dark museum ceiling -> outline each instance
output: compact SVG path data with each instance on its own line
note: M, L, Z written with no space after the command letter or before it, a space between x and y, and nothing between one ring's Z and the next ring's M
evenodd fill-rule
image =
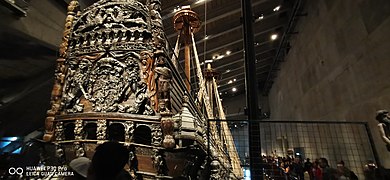
M45 112L48 106L50 97L49 93L52 85L57 49L48 48L30 39L21 36L17 33L0 29L0 136L7 135L22 135L43 126ZM241 0L162 0L162 14L165 32L171 46L175 46L177 35L173 27L172 17L176 8L186 5L191 5L192 10L198 13L202 22L202 28L195 35L196 44L200 61L213 60L212 65L219 74L219 88L222 98L238 95L245 93L245 80L243 38L241 6ZM299 0L252 0L254 22L253 26L254 32L257 83L262 94L266 94L272 84L272 80L276 77L279 66L290 47L289 40L299 34L293 30L296 23L302 15L301 8L303 3ZM80 0L82 9L96 0ZM55 0L66 9L66 5L69 0ZM184 59L181 52L179 59Z

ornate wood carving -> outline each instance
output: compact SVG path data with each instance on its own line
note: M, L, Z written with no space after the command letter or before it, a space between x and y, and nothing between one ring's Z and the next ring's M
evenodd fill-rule
M157 172L157 175L162 176L167 175L168 171L165 158L163 152L157 149L153 149L153 153L152 157L153 165Z
M174 128L174 122L170 113L162 113L161 116L162 116L161 125L163 132L164 136L163 143L163 147L168 148L174 148L175 146L175 141L173 136Z
M124 127L125 146L130 146L130 166L133 172L143 171L137 175L143 176L147 173L152 178L160 178L157 176L168 176L167 164L171 165L181 157L188 159L188 164L183 163L189 172L184 175L189 175L192 179L196 179L194 166L200 166L205 156L204 148L197 149L193 147L176 150L166 150L170 148L175 148L174 129L175 119L180 119L179 114L173 118L171 103L171 82L173 77L168 60L167 45L164 35L161 16L161 0L150 0L146 1L146 5L137 0L100 0L76 15L76 1L72 1L70 9L72 17L68 16L64 38L60 52L61 58L57 60L56 80L52 95L52 107L48 112L45 139L51 141L54 133L58 156L65 162L65 154L74 154L78 157L83 156L92 156L92 150L94 146L87 146L96 143L93 139L84 140L84 135L92 129L96 128L96 133L97 145L108 140L108 123L121 123ZM151 144L132 143L135 126L146 125L151 129ZM143 161L145 160L158 171L156 175L144 169L139 170L138 160ZM65 141L64 122L74 123L74 129L69 129L75 134ZM86 123L95 123L85 129ZM181 123L177 121L179 132L181 129ZM187 153L193 153L194 156L182 155ZM206 126L197 121L197 126ZM193 143L198 146L208 147L201 144ZM183 95L175 91L175 95ZM177 158L178 153L182 156ZM179 172L175 175L181 176ZM202 134L206 137L206 133Z
M55 133L56 141L63 141L64 139L64 123L62 122L57 122L56 124Z
M85 151L83 146L80 142L76 142L75 141L74 146L76 157L81 157L85 156Z
M128 144L129 143L132 141L132 138L134 130L134 122L130 121L126 121L124 124L125 130L125 140Z
M59 161L59 163L63 163L61 164L65 163L65 152L63 146L59 144L55 144L56 152L56 156L58 157Z
M142 70L142 74L144 82L146 82L147 85L150 102L150 105L157 113L158 109L158 101L156 93L157 88L156 83L156 81L154 75L155 62L153 56L155 56L151 53L147 51L142 51L140 55L141 55Z
M96 135L97 133L97 139L100 140L105 140L106 138L106 133L107 127L106 120L104 119L99 119L97 123L97 130Z
M75 121L75 126L74 130L75 140L82 140L84 135L83 130L83 120L79 119Z
M57 67L55 71L55 78L53 88L51 94L51 102L50 100L51 108L47 112L47 116L45 122L45 133L43 139L45 141L52 141L54 133L54 118L58 113L60 109L61 103L62 90L65 80L66 69L64 63L67 56L66 52L67 52L70 33L72 28L72 24L75 18L76 13L79 9L79 5L77 0L72 0L69 4L68 9L62 41L59 51L60 53L60 58L57 59Z
M160 124L152 124L151 127L152 127L151 132L152 130L152 145L157 146L161 146L162 142L163 136Z
M221 167L220 169L220 165L219 161L215 160L213 160L210 165L211 169L210 180L217 180L221 179L220 171Z

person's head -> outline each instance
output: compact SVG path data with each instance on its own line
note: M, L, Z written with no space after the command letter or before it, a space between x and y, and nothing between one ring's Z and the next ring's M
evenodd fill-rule
M343 173L344 169L344 161L340 160L342 161L337 162L337 169L338 171Z
M338 162L337 165L338 166L344 166L345 164L343 160L342 160Z
M387 113L390 113L386 110L378 110L376 113L376 120L380 122L381 123L383 123L390 120L389 114Z
M69 177L65 179L85 179L87 178L88 170L90 166L91 162L91 160L86 157L79 157L75 159L74 159L69 163L69 167L74 171L74 177Z
M306 162L310 162L310 158L308 158L307 157Z
M129 153L126 147L125 147L121 144L117 142L105 142L97 147L94 155L92 159L92 173L95 177L97 179L112 179L118 175L123 169L129 158Z
M317 159L315 159L313 166L315 167L319 167L319 160Z
M320 158L319 163L319 165L321 168L325 168L329 166L328 164L328 160L325 158Z
M369 169L372 170L376 168L377 168L377 167L374 161L370 160L368 160L365 166Z
M298 163L296 164L300 163L300 158L296 157L295 159L294 157L294 163Z

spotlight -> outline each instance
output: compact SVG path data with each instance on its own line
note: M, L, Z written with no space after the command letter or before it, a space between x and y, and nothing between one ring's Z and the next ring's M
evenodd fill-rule
M272 34L270 38L272 39L270 40L275 40L279 37L278 36L277 34Z
M264 15L262 13L258 18L258 20L260 20L264 19Z
M205 60L205 63L212 63L214 61L212 60Z
M280 10L281 6L280 5L276 7L272 10L274 11L275 11L275 12Z

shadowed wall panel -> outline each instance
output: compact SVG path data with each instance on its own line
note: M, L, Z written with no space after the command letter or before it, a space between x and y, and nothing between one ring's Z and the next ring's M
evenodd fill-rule
M307 17L303 17L297 27L300 35L295 37L291 43L292 47L287 57L269 94L269 98L271 113L271 119L280 120L298 119L303 120L325 120L334 119L342 121L367 121L373 131L373 138L383 165L388 168L390 167L390 159L387 158L390 154L386 149L376 129L375 111L381 109L389 109L390 93L390 72L388 68L390 64L389 57L390 38L388 34L390 30L390 20L389 16L390 2L378 0L373 2L363 1L354 1L350 0L329 2L325 0L308 1L306 7Z

